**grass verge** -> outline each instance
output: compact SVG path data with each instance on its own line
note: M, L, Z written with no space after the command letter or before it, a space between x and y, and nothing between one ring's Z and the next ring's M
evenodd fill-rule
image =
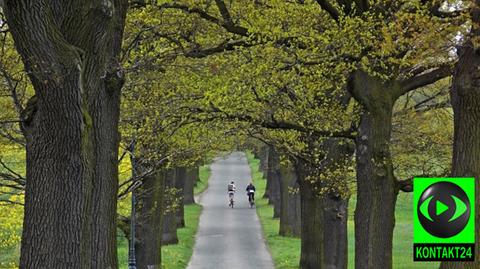
M201 193L207 189L208 185L208 180L210 176L211 171L210 169L210 165L202 165L204 166L200 166L199 171L199 180L198 180L194 190L194 194L197 195Z
M273 218L273 208L268 203L267 199L261 198L265 192L266 182L263 178L263 173L259 171L259 160L254 158L254 157L251 153L247 153L247 157L252 173L252 179L257 191L258 196L256 196L256 209L263 229L264 235L267 241L276 269L294 269L298 268L298 263L300 255L300 239L291 237L283 237L278 234L279 228L279 220Z
M177 232L179 240L179 243L175 245L171 245L162 247L162 268L169 269L182 269L186 268L189 262L193 252L193 248L195 241L195 236L198 229L199 218L201 213L202 207L197 204L194 204L185 206L185 218L186 228L178 229Z

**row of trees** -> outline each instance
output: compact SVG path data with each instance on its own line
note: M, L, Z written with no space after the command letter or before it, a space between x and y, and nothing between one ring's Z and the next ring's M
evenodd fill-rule
M267 175L284 174L285 181L269 181L278 192L267 192L274 205L282 202L290 187L298 187L301 210L301 268L347 268L347 206L350 195L356 192L355 227L355 268L392 268L392 245L396 197L400 191L411 191L411 175L449 175L449 130L430 126L418 136L411 135L421 112L424 122L436 119L444 126L450 110L434 110L448 106L448 77L453 73L451 95L454 123L452 176L475 176L479 173L477 152L478 136L476 96L476 46L478 31L478 1L234 1L158 1L154 3L119 1L78 1L73 4L44 0L39 2L7 0L4 4L6 19L4 44L11 47L10 33L32 84L24 82L28 100L18 101L17 89L8 85L9 74L3 72L13 109L17 111L26 150L26 182L13 178L25 186L25 209L20 266L24 268L116 268L117 195L133 190L153 195L164 187L162 177L179 167L190 167L209 151L230 149L238 137L253 137L269 145ZM128 147L135 161L134 171L145 185L135 189L136 176L118 185L118 159L120 146ZM445 268L475 268L479 263L461 264L441 264ZM421 141L429 159L412 142ZM23 70L20 64L2 70ZM298 223L292 223L292 232L297 233ZM275 214L283 216L281 205ZM290 183L292 170L296 179Z
M183 1L174 4L166 3L150 9L155 14L175 13L175 23L161 21L149 26L155 29L153 36L170 31L173 24L179 27L166 39L187 57L177 60L176 76L181 82L177 87L178 93L184 95L184 101L189 104L184 113L195 112L195 118L211 117L215 120L241 122L249 135L262 139L293 160L299 171L298 179L303 212L302 233L302 254L300 265L304 268L346 267L346 218L337 218L332 222L332 212L345 212L348 199L351 192L347 177L349 164L355 151L357 206L355 214L356 250L356 268L392 268L391 252L396 198L400 190L411 190L410 181L400 181L394 175L393 161L390 149L394 105L401 96L450 76L454 58L451 54L459 36L468 35L464 28L466 7L422 1L415 2L367 1L307 1L269 4L260 1L225 5L222 1L206 4ZM445 170L436 168L426 172L431 175L444 174ZM415 102L417 109L432 99ZM189 79L189 84L184 84L184 76ZM143 38L152 41L147 33ZM261 19L266 17L277 18L273 20ZM222 49L222 54L211 54ZM190 98L193 92L198 98ZM194 52L187 50L193 45Z
M74 5L49 1L39 3L23 2L2 2L2 81L2 103L6 109L2 117L2 160L2 201L11 207L11 212L24 211L13 218L23 217L20 268L118 268L117 249L117 227L125 231L128 238L129 210L125 210L129 193L135 191L137 198L137 255L140 268L149 265L160 267L160 244L162 232L151 237L151 231L162 231L162 216L165 216L163 236L165 243L175 243L177 223L182 224L184 194L188 203L193 201L193 180L198 167L209 153L222 150L231 144L229 137L218 139L226 128L168 117L177 110L166 97L170 94L168 90L151 92L158 87L150 78L146 67L138 78L138 69L128 70L129 48L122 48L123 39L134 33L124 32L127 10L135 5L126 1L98 3L94 1L79 2ZM129 171L118 171L122 165L134 170L133 176L124 176ZM124 164L130 155L133 165ZM26 163L19 157L26 152ZM17 161L22 164L11 166Z

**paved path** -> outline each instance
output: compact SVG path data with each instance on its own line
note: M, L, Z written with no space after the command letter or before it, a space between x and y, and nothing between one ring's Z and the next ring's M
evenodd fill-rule
M224 158L217 158L211 166L211 176L208 189L201 197L200 204L204 206L200 219L200 223L192 258L187 269L248 269L252 268L259 269L274 269L273 262L264 242L258 217L255 209L249 208L248 201L245 189L251 178L250 170L245 155L239 152L235 152ZM235 209L228 208L227 185L230 180L235 180L237 191L235 198Z

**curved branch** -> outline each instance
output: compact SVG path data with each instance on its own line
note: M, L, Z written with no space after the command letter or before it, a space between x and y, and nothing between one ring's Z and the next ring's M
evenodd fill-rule
M437 82L437 81L450 76L452 73L452 65L449 63L447 63L427 72L404 80L400 82L400 86L396 93L397 96L400 96L408 92L431 84Z
M339 22L339 19L340 15L338 10L327 0L317 0L317 2L321 7L321 8L329 14L331 18L335 20L337 22Z
M235 34L247 37L249 34L247 28L241 26L235 25L231 22L221 20L209 14L205 11L201 9L197 8L191 8L185 5L178 4L174 3L166 3L161 5L160 4L160 9L176 9L181 10L187 13L196 14L202 18L210 22L222 27L229 32Z

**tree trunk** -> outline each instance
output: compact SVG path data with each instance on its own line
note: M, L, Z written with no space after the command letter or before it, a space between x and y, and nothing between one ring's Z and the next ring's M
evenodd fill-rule
M123 30L125 25L126 13L128 2L123 0L114 0L114 7L113 17L109 26L111 34L107 36L110 41L108 45L103 45L102 53L106 58L103 67L85 68L84 73L90 73L90 78L99 78L98 74L106 74L98 82L90 79L86 83L89 110L91 112L94 134L93 145L95 149L95 161L93 186L92 229L92 250L91 254L92 268L118 268L116 223L117 213L118 176L118 157L119 139L118 126L120 111L120 94L124 79L118 58L121 52L121 46L123 39ZM95 66L94 61L98 61L98 44L93 44L86 54L86 66Z
M183 167L180 167L176 168L175 188L177 189L177 200L179 204L178 204L176 212L176 223L178 228L182 228L185 227L184 208L184 188L186 181L187 172L187 168Z
M358 72L355 78L355 86L353 94L358 101L365 107L361 119L357 137L355 141L356 145L357 196L357 204L355 214L355 268L360 269L380 268L387 269L392 269L392 246L394 223L394 214L396 199L398 192L393 173L393 167L389 147L391 132L391 122L394 99L390 94L390 88L377 79L369 77L367 74Z
M79 80L80 74L76 67L64 66L64 71L69 76L62 77L61 81L40 87L38 84L36 88L37 93L36 112L31 121L25 125L27 132L26 138L27 144L26 171L27 181L25 193L25 202L20 264L20 268L91 268L90 235L90 227L91 219L90 215L93 174L93 168L90 161L93 157L91 120L81 100Z
M178 242L177 230L176 215L174 207L175 199L175 190L175 169L171 169L166 171L165 184L165 196L163 205L162 236L162 245L177 244Z
M264 144L260 147L258 155L258 159L260 160L259 170L264 173L264 176L266 176L265 173L266 175L268 164L268 158L269 148L270 146Z
M348 200L336 195L328 194L323 197L324 219L324 243L325 245L324 250L326 269L334 268L337 269L346 269L348 265L348 235L347 231L348 209Z
M301 237L301 202L299 186L297 181L297 177L295 169L293 165L282 165L280 169L281 177L280 181L281 199L281 204L280 223L279 234L283 236L288 236Z
M334 197L327 196L323 197L319 197L315 192L312 186L302 179L300 184L301 210L302 217L301 230L301 251L300 268L305 269L346 269L348 260L347 257L348 253L347 242L347 219L346 215L347 201Z
M280 191L280 161L278 152L272 147L269 150L268 164L267 183L269 187L269 204L273 204L274 208L274 213L273 217L276 218L280 217L281 206Z
M162 231L162 210L164 191L164 180L165 175L163 172L159 172L150 176L146 177L142 181L142 185L136 190L137 204L137 223L135 248L137 263L137 268L152 269L161 269L161 253Z
M301 229L301 249L300 268L305 269L324 269L324 251L322 242L325 242L323 236L323 228L325 228L322 221L323 216L322 201L314 193L311 186L302 181L300 184L302 224Z
M117 268L115 223L116 217L117 162L118 138L117 129L119 105L119 94L123 79L115 63L121 46L127 1L115 0L105 7L105 2L85 1L72 2L35 1L6 1L5 10L11 32L34 87L36 95L22 115L23 125L27 139L27 171L26 204L22 239L21 268ZM42 221L34 215L42 213Z
M263 197L264 198L268 199L270 194L270 182L268 181L269 169L269 162L270 152L271 146L264 146L261 151L260 166L260 170L263 174L263 177L267 180L265 190Z
M452 167L452 177L475 177L476 181L476 228L476 239L475 262L466 262L462 263L442 262L440 269L469 269L480 268L479 235L480 230L479 226L480 204L480 200L478 180L480 177L480 75L479 71L480 65L480 55L471 42L468 42L458 50L459 54L459 61L455 69L452 83L451 98L451 102L454 112L454 137Z
M185 180L184 193L184 204L186 205L193 204L195 203L194 194L194 185L199 175L199 168L195 166L187 168Z

